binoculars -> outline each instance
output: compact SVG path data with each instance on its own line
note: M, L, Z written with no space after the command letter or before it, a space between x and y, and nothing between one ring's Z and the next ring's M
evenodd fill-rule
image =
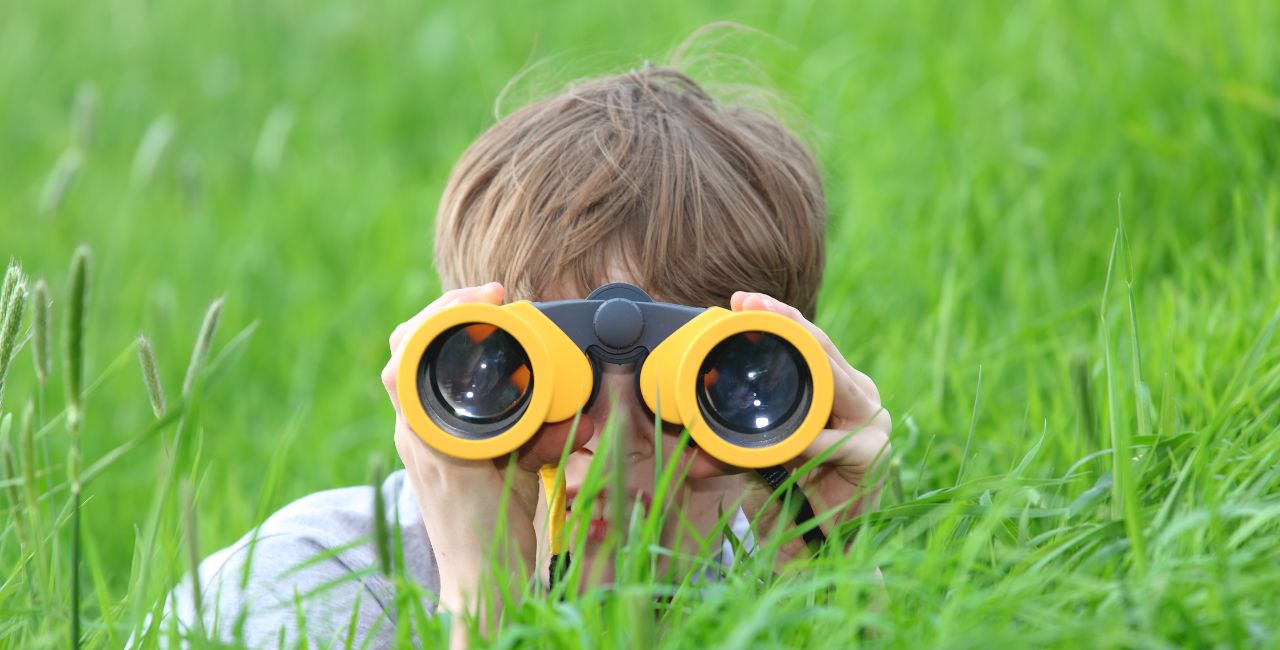
M691 444L732 466L755 469L777 466L799 455L828 423L833 399L833 372L823 348L803 326L779 314L762 311L732 312L719 307L703 308L656 302L640 288L622 282L596 288L586 299L536 303L521 301L501 306L479 303L453 305L432 315L408 336L397 372L399 399L403 414L415 433L427 444L444 453L464 459L498 458L520 448L546 423L568 420L592 403L599 391L602 364L636 364L636 389L644 406L664 422L689 429Z

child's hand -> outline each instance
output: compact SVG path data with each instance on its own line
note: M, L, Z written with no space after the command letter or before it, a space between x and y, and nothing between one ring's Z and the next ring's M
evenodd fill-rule
M798 310L763 294L738 292L730 298L733 311L758 310L772 311L792 319L810 331L826 351L834 376L834 398L831 417L826 428L802 454L785 465L792 472L809 460L831 448L836 447L823 463L799 478L799 482L819 518L833 509L840 509L834 518L822 524L823 532L829 535L834 525L878 508L880 491L883 485L883 470L879 464L887 463L891 453L890 443L891 417L881 404L879 392L869 377L851 366L824 332L805 318ZM740 475L749 492L743 507L749 519L753 518L771 491L764 482L751 472ZM789 555L804 552L803 543L798 540L784 549ZM771 530L777 509L775 505L773 515L762 518L761 531Z
M395 443L416 497L438 565L441 582L441 608L457 613L476 610L483 571L504 566L513 572L514 580L523 580L547 562L537 562L539 542L545 531L534 529L541 488L536 472L544 464L556 461L572 428L572 422L544 425L527 448L522 450L512 478L499 554L499 564L490 565L490 553L499 528L498 516L503 500L507 460L465 460L451 457L428 446L413 432L403 416L395 388L403 341L431 315L453 304L475 302L501 304L505 293L501 284L493 283L484 286L450 290L393 331L389 341L392 354L381 375L396 413ZM580 446L591 436L591 425L579 426L573 448Z

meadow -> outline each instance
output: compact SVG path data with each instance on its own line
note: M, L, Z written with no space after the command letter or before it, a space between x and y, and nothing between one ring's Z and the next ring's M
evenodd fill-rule
M0 348L3 471L0 475L0 647L26 647L120 647L198 557L229 544L280 506L313 491L368 482L371 464L396 468L392 413L379 380L389 330L440 293L431 262L432 217L449 169L471 140L499 116L576 78L657 63L698 26L726 19L754 29L707 38L690 72L703 81L752 81L778 91L788 116L822 160L830 209L829 258L816 321L878 386L896 426L881 512L856 521L850 548L814 559L806 571L777 577L746 560L717 585L682 586L655 616L653 576L561 600L531 596L509 609L492 645L720 647L1277 647L1276 586L1280 584L1280 85L1280 7L1271 2L981 3L883 2L602 3L192 2L17 0L0 12L0 255L22 265L8 298L13 348ZM140 334L153 352L165 408L153 407L138 359ZM425 619L417 629L426 645L447 635L446 620ZM84 303L79 302L74 260L84 269ZM49 299L44 322L36 288L42 279Z

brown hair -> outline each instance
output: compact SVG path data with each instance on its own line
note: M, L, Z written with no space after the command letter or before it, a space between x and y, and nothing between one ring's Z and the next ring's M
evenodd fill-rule
M677 69L646 67L642 70L578 83L562 94L535 102L493 125L462 155L444 191L436 222L435 265L446 288L502 281L509 300L535 298L556 282L572 281L583 296L602 282L612 267L625 271L657 299L697 306L726 306L734 290L763 292L794 306L812 319L823 269L826 208L819 170L810 152L779 121L761 109L717 103L695 82Z

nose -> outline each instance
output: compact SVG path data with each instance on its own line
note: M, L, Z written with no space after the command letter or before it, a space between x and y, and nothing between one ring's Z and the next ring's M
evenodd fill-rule
M611 417L624 445L624 459L630 464L649 460L653 457L655 428L653 418L640 400L635 389L635 376L633 372L606 372L601 372L601 384L599 393L586 414L592 418L597 436L604 431ZM590 449L594 453L594 444L589 444ZM593 438L592 443L599 442Z

